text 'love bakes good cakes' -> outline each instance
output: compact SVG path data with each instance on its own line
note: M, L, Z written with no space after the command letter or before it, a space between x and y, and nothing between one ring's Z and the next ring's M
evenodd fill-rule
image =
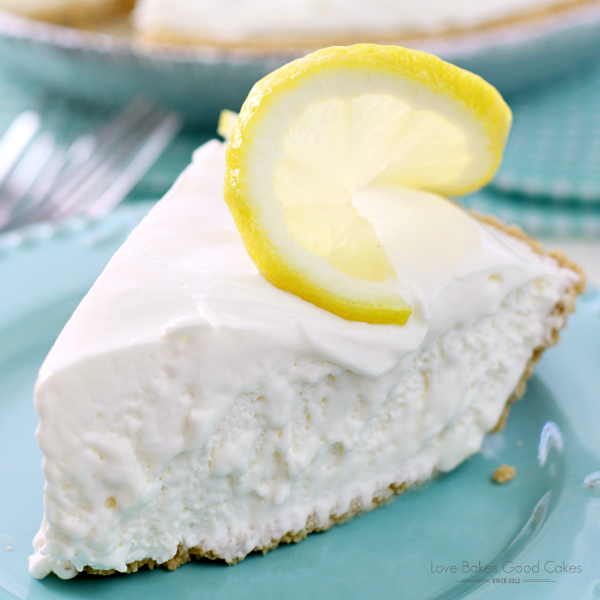
M584 284L580 269L559 254L548 254L521 232L492 219L470 215L445 196L464 194L488 182L498 168L510 123L510 112L496 90L477 77L424 53L391 46L362 45L325 49L282 67L255 86L234 125L228 145L214 140L199 149L185 172L121 247L66 325L40 370L34 397L40 420L37 437L44 454L45 513L30 562L31 574L40 578L53 571L65 579L84 571L103 574L137 571L141 565L176 567L196 556L236 563L251 552L297 541L388 500L392 495L455 467L480 449L485 434L503 425L509 404L524 392L524 383L544 348L554 343Z

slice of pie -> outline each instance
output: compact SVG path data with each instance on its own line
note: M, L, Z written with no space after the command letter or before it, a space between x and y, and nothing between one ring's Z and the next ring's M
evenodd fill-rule
M221 195L225 164L223 144L212 141L197 152L192 165L119 250L64 329L40 371L35 401L41 419L37 437L45 456L45 518L36 540L30 571L39 578L52 570L64 578L83 570L108 573L163 563L173 569L193 556L219 558L233 564L251 552L302 539L309 532L324 529L442 471L450 470L479 449L486 433L502 425L509 403L524 392L524 382L543 349L554 342L583 285L577 268L559 255L548 256L518 231L491 220L473 218L448 202L438 206L448 217L462 220L481 244L477 252L422 273L420 259L415 257L415 294L419 296L420 312L403 327L346 321L266 282L249 259Z
M399 49L364 46L324 51L293 64L258 85L237 122L226 159L225 144L213 140L195 152L193 162L119 250L66 325L41 368L34 393L40 423L36 437L44 453L45 513L29 569L38 578L52 572L69 579L81 571L107 574L163 565L173 569L197 556L234 564L251 552L297 541L388 500L392 495L455 467L480 449L485 434L503 426L509 404L521 395L540 353L555 342L585 283L579 268L559 254L547 254L518 229L467 212L443 196L417 187L421 176L441 190L493 172L486 159L500 160L482 140L499 136L500 155L510 113L494 90L477 78L426 55ZM332 275L331 291L348 299L358 290L381 290L382 303L402 295L401 322L382 323L379 301L346 318L316 304L282 289L261 274L273 264L273 248L289 251L296 268L280 281L302 281L308 290L317 280L297 265L314 264ZM297 210L278 222L276 204L236 205L232 189L263 190L274 157L257 151L270 140L274 148L287 148L275 187L283 208L309 206L300 225ZM380 162L393 170L377 169L379 183L362 185L352 191L351 205L336 186ZM356 167L325 163L336 155L331 141L351 140L339 147ZM405 60L421 67L419 83L393 70ZM385 282L364 270L372 264L385 264ZM267 124L287 133L283 145L277 136L265 137ZM255 147L250 166L232 152ZM363 122L359 134L343 137L340 128ZM301 227L317 214L312 239ZM313 202L326 188L331 205ZM251 252L261 272L248 255L248 242L263 239ZM227 172L229 209L222 192ZM309 90L316 90L320 102L312 105ZM345 250L362 263L343 260ZM381 149L382 139L390 141L388 155ZM439 141L428 150L423 144L432 139ZM427 176L432 160L440 166ZM390 185L404 173L403 185ZM410 179L400 166L410 164ZM479 118L490 127L478 129Z

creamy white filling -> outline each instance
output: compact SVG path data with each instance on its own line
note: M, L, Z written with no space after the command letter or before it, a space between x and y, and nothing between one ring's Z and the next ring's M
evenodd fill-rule
M135 26L142 30L157 31L220 41L239 41L269 36L284 40L286 35L313 36L350 33L369 33L392 34L400 32L433 32L450 29L471 27L557 5L567 4L569 0L440 0L376 0L364 1L332 0L223 0L142 0L137 3L134 15Z
M124 571L127 563L149 557L163 563L174 555L179 543L213 552L231 561L288 533L303 530L309 517L324 526L331 516L345 513L353 500L366 509L391 484L412 483L429 478L434 470L448 470L479 449L485 432L494 426L533 349L544 343L560 319L549 314L577 275L536 254L524 243L473 220L479 250L450 260L427 259L428 237L411 239L395 245L396 232L385 228L389 197L368 189L354 202L371 220L398 273L405 279L415 310L405 327L348 322L269 284L250 262L223 199L224 145L213 141L200 149L171 192L157 205L118 252L70 320L43 365L37 382L35 402L40 418L38 441L44 453L45 517L29 564L32 575L43 578L50 570L65 578L86 567ZM415 246L410 259L406 244Z

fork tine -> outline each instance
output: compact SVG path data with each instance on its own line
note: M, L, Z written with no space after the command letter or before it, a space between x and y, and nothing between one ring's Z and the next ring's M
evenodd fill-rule
M0 217L0 228L4 227L7 223L12 221L16 209L27 195L32 186L43 171L45 166L53 152L55 146L53 136L45 131L35 136L18 162L0 189L2 200L2 213Z
M5 181L23 153L39 129L41 120L39 114L33 111L25 111L16 117L0 141L0 185Z
M78 137L67 149L54 143L52 136L45 132L38 134L41 119L37 113L29 111L20 115L0 142L0 192L5 194L5 202L0 201L0 230L44 220L59 220L77 214L96 217L108 212L121 201L159 156L180 128L181 122L177 116L158 109L144 99L136 101L99 129L95 135L88 134ZM69 129L74 133L82 126L75 124Z
M80 187L74 192L69 191L68 196L60 194L52 199L52 204L55 210L51 218L65 218L84 211L86 207L94 203L116 182L127 166L132 162L151 136L157 132L155 139L164 143L163 149L179 127L179 120L172 116L168 117L158 111L154 110L145 117L133 130L124 132L124 138L114 151L112 147L98 155L94 171ZM135 165L136 172L140 170L151 155L148 151ZM115 194L120 187L124 189L126 181L124 176L118 187L114 187L111 194ZM119 203L113 199L106 203ZM132 169L129 178L135 173ZM149 162L146 169L153 163Z
M67 152L62 148L56 147L41 170L37 177L32 183L27 193L15 205L10 215L10 222L11 228L17 227L26 223L31 217L43 204L48 195L49 190L67 161Z
M13 169L11 174L4 184L4 189L9 196L23 197L29 189L43 168L55 147L54 137L49 132L42 132L33 139L17 164Z
M153 108L145 102L136 102L122 112L98 134L94 151L84 165L79 168L74 167L65 172L50 192L55 198L54 203L58 202L71 204L68 198L81 193L82 188L90 187L90 180L98 176L98 172L106 160L105 156L118 155L124 139L128 137L133 129L150 114L152 114Z
M144 142L136 155L127 167L104 193L92 202L84 212L87 217L96 218L108 213L126 196L154 163L171 141L181 126L181 119L174 115L167 115Z
M52 190L69 180L73 172L85 165L94 151L97 145L96 137L90 134L84 134L73 142L66 152L62 149L57 149L56 161L50 160L47 176L36 188L36 194L32 194L30 198L25 198L18 205L24 204L21 210L13 215L14 219L11 223L11 227L18 227L30 222L44 219L44 210L52 195Z

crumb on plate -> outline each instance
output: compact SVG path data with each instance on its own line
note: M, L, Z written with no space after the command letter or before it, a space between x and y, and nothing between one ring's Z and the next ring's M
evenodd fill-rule
M515 467L509 465L503 464L495 471L492 478L495 482L500 484L505 483L511 480L515 477L516 473Z

